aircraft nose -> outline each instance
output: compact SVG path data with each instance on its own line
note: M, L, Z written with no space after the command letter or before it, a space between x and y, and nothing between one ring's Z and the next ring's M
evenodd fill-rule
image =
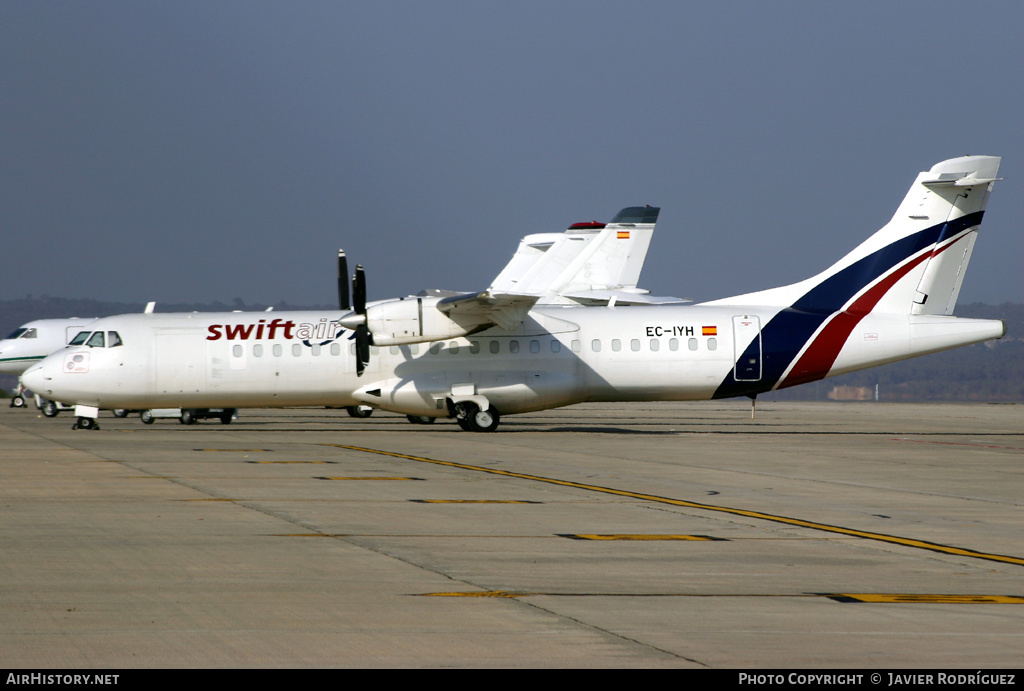
M44 361L34 365L21 374L21 382L30 390L40 394L44 394L49 393L50 385L53 379L49 364Z

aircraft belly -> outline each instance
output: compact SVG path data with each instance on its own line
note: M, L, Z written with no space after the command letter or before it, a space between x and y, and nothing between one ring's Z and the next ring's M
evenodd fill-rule
M666 359L658 361L653 360L642 362L623 362L605 363L605 367L595 367L591 374L588 401L616 401L703 400L711 397L725 373L733 364L728 360Z
M580 379L565 368L573 366L551 360L537 362L538 367L531 369L447 369L442 372L425 372L404 377L394 377L368 382L356 392L355 397L359 402L396 412L413 415L448 415L445 400L455 392L469 391L474 395L482 395L503 414L513 414L567 405L582 400Z

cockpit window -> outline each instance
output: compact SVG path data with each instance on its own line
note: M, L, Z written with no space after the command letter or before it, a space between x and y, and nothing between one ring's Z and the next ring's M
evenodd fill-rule
M122 341L117 331L107 331L108 341L108 347L116 347L122 345Z
M3 340L10 340L19 338L27 329L23 328L18 328Z
M97 347L101 348L105 347L105 339L103 331L97 331L92 335L86 343L87 346L92 347Z
M85 343L91 333L90 331L80 331L69 343L69 345L81 345Z
M22 339L33 339L38 337L37 328L30 328L25 330L25 331L21 336Z

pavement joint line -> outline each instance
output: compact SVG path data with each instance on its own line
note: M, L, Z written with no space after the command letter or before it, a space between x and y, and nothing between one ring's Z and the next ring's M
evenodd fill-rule
M1024 558L1007 555L992 554L964 548L880 533L859 530L761 512L714 505L595 485L479 466L351 445L325 443L321 445L473 471L545 483L683 507L717 512L850 536L950 555L987 560L1020 566L1024 566Z

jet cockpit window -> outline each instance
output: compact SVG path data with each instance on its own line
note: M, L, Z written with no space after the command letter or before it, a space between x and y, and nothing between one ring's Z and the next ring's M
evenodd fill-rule
M11 340L19 338L27 329L23 328L18 328L3 340Z
M105 347L105 339L104 332L98 331L93 333L86 343L87 346L92 347L97 347L101 348Z
M122 345L123 343L117 331L107 331L108 341L108 347L116 347Z
M25 331L21 336L22 339L33 339L38 337L37 328L30 328L25 330Z
M82 331L77 334L69 343L69 345L81 345L85 343L89 336L90 336L91 332L87 331Z

